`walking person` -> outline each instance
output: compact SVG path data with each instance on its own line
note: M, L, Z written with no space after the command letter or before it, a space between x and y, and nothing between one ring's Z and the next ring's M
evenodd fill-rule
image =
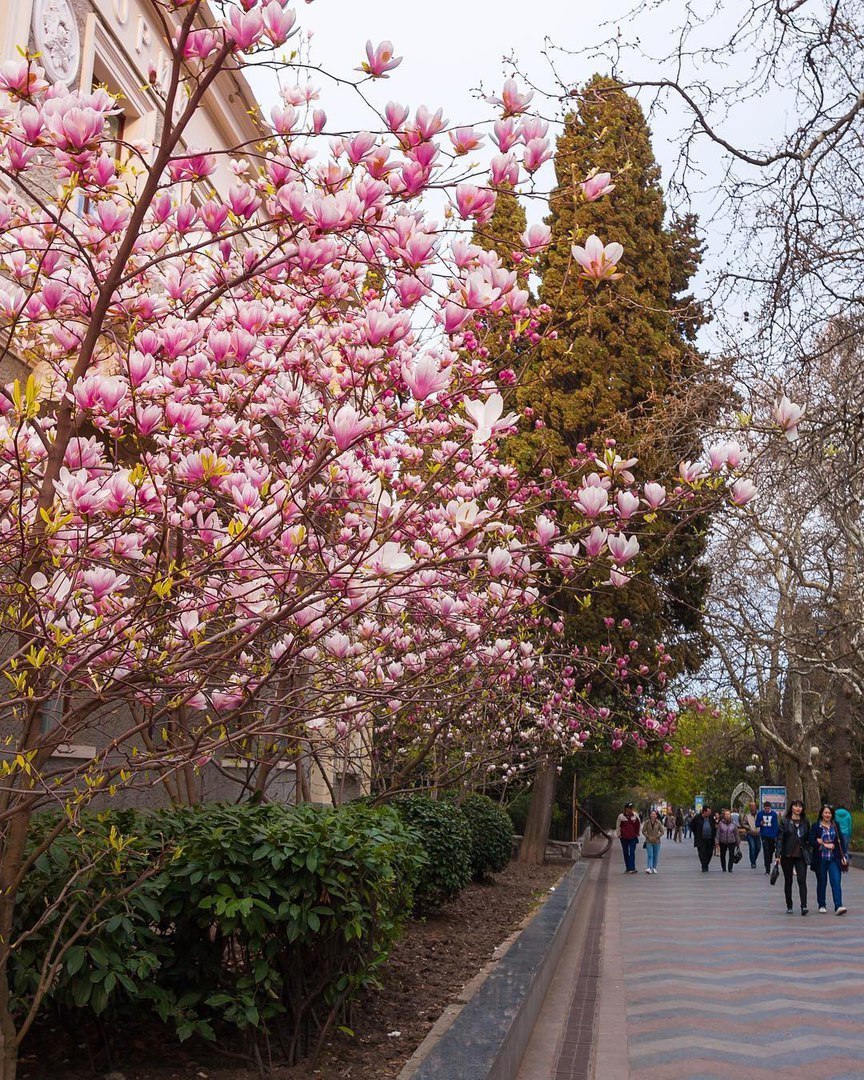
M844 806L841 805L834 808L834 820L841 832L844 840L845 851L848 852L852 835L853 821L851 814Z
M665 816L664 822L666 830L666 835L667 839L672 839L675 825L675 819L671 807L667 812Z
M779 824L776 844L775 859L779 863L783 873L787 915L793 914L792 890L793 872L797 878L802 917L808 915L807 870L811 860L810 827L804 812L804 805L802 799L794 799L790 805L784 817Z
M635 862L637 842L641 829L641 821L634 811L632 803L628 802L617 819L615 834L620 840L625 864L625 873L632 874L637 874Z
M685 839L690 837L691 824L693 816L688 808L684 815L684 837Z
M648 819L642 827L642 834L647 856L647 866L645 873L655 875L658 871L658 865L664 826L656 810L652 810Z
M711 859L714 855L716 832L716 827L710 807L705 805L700 816L694 817L691 823L691 829L694 839L694 846L697 850L701 864L702 872L708 872Z
M679 807L676 812L675 817L675 829L674 840L677 844L682 842L682 831L684 828L684 816L682 808Z
M778 814L773 810L770 801L764 801L763 810L759 813L757 821L762 847L765 870L766 875L770 873L776 847L779 825Z
M742 826L745 831L751 868L755 871L762 844L758 822L758 807L756 801L751 801L748 808L742 819Z
M848 867L847 849L842 831L835 819L835 813L830 806L824 804L811 832L812 858L812 865L817 877L817 904L820 913L827 913L826 898L827 885L830 881L835 914L839 916L846 914L847 910L842 901L842 871Z
M740 848L740 839L738 833L738 825L734 822L732 812L726 808L723 813L717 829L716 842L720 857L722 871L732 873L734 868L734 855Z

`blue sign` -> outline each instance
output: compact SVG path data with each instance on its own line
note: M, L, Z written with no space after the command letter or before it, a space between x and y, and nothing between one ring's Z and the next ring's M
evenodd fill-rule
M701 813L704 806L704 794L694 796L694 808L697 815Z
M781 817L786 814L787 804L787 790L785 786L760 786L759 791L759 808L761 809L766 801L771 802L771 808Z

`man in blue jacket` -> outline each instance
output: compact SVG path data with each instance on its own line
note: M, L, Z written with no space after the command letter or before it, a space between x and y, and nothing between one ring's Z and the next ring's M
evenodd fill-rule
M778 832L778 818L769 801L765 801L762 809L757 816L757 825L761 839L765 870L766 875L770 873L775 851Z

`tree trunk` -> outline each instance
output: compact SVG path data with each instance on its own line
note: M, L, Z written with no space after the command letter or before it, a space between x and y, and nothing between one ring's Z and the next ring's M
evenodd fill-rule
M833 722L829 729L830 742L829 747L830 773L829 777L828 798L832 805L850 807L852 800L851 760L852 756L852 716L851 691L847 684L840 683L836 692Z
M14 1018L11 1012L11 997L9 981L10 944L13 935L14 911L17 898L17 879L23 865L31 815L28 810L21 807L8 823L0 868L0 1080L15 1080L18 1060L18 1034Z
M519 850L518 861L532 865L541 865L544 861L546 845L550 827L558 774L556 756L550 755L541 760L535 775L530 805L523 838Z

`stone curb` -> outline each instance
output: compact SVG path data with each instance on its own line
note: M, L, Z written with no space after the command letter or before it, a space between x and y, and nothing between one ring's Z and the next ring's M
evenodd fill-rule
M465 1004L448 1006L399 1075L398 1080L479 1080L511 1080L515 1077L576 914L578 902L591 867L578 861L560 880L555 890L522 930L505 941L496 951L500 955L464 987L459 999Z

